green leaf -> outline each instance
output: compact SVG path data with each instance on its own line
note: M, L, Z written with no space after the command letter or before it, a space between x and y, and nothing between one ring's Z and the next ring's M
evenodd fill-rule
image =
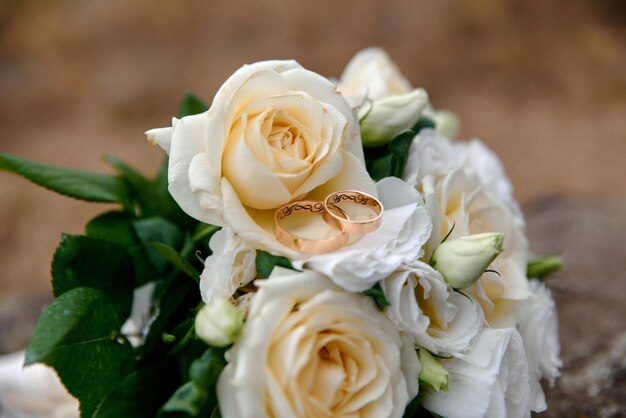
M389 150L392 157L391 160L391 164L390 175L395 177L402 178L407 161L410 147L415 136L415 132L410 130L402 133L392 140L389 144Z
M214 233L221 229L221 227L213 225L200 223L194 232L191 238L194 243L206 242L207 244L210 239Z
M395 137L387 146L370 149L365 150L366 167L373 180L378 181L386 177L393 176L401 178L403 174L406 165L411 144L415 136L414 131L408 130Z
M260 277L265 279L270 276L275 266L279 266L294 270L295 270L290 261L286 257L278 256L273 255L267 252L260 250L256 251L255 265L257 273Z
M373 180L379 181L383 178L391 176L392 156L391 154L384 155L384 157L372 160L368 170Z
M200 273L185 259L173 248L165 244L158 242L153 242L149 244L163 257L183 273L192 278L197 282L199 282Z
M54 254L52 264L52 284L54 295L59 296L73 289L80 287L88 287L102 291L106 296L118 315L119 321L124 321L130 314L133 300L134 278L134 270L131 257L124 248L112 242L92 238L84 236L73 236L64 234Z
M107 396L102 400L92 418L118 418L122 417L143 418L150 418L154 417L163 401L171 395L175 388L173 384L176 380L172 370L163 362L137 371L129 375L119 382Z
M104 240L111 241L125 248L129 253L133 261L135 281L135 286L138 287L157 278L158 274L149 257L146 249L136 233L133 223L137 218L130 214L119 212L108 212L93 219L86 225L85 232L87 236Z
M61 380L69 392L81 401L81 417L92 417L93 413L100 402L111 390L114 385L124 377L132 361L132 349L128 343L119 342L118 337L121 324L115 311L103 293L97 290L88 288L76 288L60 296L47 307L38 320L31 339L26 349L26 364L43 363L55 368Z
M431 119L425 116L421 116L417 123L410 129L416 133L418 133L423 129L427 128L434 129L436 126L435 122Z
M193 362L190 368L190 376L191 380L204 387L215 385L222 371L226 365L224 357L225 350L223 349L212 347L205 352L200 359Z
M142 219L134 221L133 226L140 240L146 248L150 259L160 273L167 267L167 261L154 247L148 244L155 242L159 242L173 248L181 248L183 241L183 233L176 225L162 218L157 217Z
M184 97L179 106L179 110L176 118L183 118L181 117L197 114L207 111L208 107L201 99L195 95L191 93L187 93Z
M98 202L119 203L126 207L130 207L130 198L127 184L119 177L107 174L81 171L67 168L38 163L6 154L0 154L0 169L20 175L34 183L57 193L85 201Z
M403 415L403 418L415 418L417 413L420 408L423 395L423 391L420 391L418 395L410 401L408 405L406 406L405 411Z
M362 293L373 298L376 304L381 311L388 306L391 306L385 295L382 289L378 283L371 288Z
M150 180L121 160L113 156L106 155L103 160L114 168L127 182L132 191L132 195L136 198L142 216L154 216L159 214L159 203L155 197L155 186L154 182Z
M563 264L563 259L558 256L537 256L539 257L534 257L528 260L527 271L527 277L532 280L533 278L542 280L543 279L562 268Z
M420 392L407 406L403 415L403 418L443 418L436 415L425 409L421 404L424 395L424 391L420 387Z
M189 307L197 306L200 300L197 283L189 280L182 280L180 275L173 275L165 280L159 281L155 290L156 297L155 304L157 311L157 316L151 324L144 344L142 348L142 362L147 365L159 361L171 349L171 345L163 342L162 337L164 333L176 335L177 340L182 337L178 330L182 332L180 324L195 317L195 313L190 311Z
M163 407L161 411L168 412L182 412L194 417L207 416L217 405L217 399L215 393L215 386L221 372L226 364L224 357L224 351L217 349L209 349L201 357L192 363L189 373L191 380L179 388Z
M162 411L169 412L182 412L194 417L200 417L206 410L206 406L210 401L208 390L191 381L186 383L177 390L162 408Z

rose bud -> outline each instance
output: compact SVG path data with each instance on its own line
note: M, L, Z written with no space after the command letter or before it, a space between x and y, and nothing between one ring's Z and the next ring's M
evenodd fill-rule
M360 127L363 146L370 148L378 147L386 144L401 133L413 127L420 117L428 104L428 96L424 89L416 89L411 92L403 94L395 95L364 103L359 110Z
M473 285L480 277L497 256L503 251L503 233L482 233L460 237L456 239L448 240L440 244L433 253L431 260L431 265L442 274L447 283L456 289L464 289Z
M233 343L237 340L243 327L243 315L240 310L225 299L215 299L206 305L198 312L195 322L195 332L200 339L211 346L224 347Z
M432 355L429 351L421 347L418 351L418 357L422 367L419 377L420 384L429 386L437 391L444 390L444 391L448 390L448 384L449 376L448 372Z

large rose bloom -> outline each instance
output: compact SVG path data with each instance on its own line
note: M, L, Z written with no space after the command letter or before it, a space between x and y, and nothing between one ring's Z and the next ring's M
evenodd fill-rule
M403 344L397 329L380 311L369 297L359 294L347 293L333 285L328 278L312 271L298 272L277 268L268 280L256 282L260 289L253 299L242 336L228 354L229 363L220 376L217 389L221 412L225 418L300 417L331 417L340 416L381 418L388 417L401 417L408 402L417 394L419 367L416 354L410 344Z
M376 190L364 167L358 124L354 111L331 82L319 75L303 68L294 61L267 61L244 66L234 73L219 90L209 110L200 114L173 120L172 127L147 131L148 138L169 153L169 191L184 211L200 221L221 226L229 225L245 240L271 252L297 256L275 241L272 231L274 210L292 200L310 198L321 199L330 192L345 189L355 189L375 195Z

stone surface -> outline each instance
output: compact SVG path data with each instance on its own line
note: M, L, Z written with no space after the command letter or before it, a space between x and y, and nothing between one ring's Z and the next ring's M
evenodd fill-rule
M560 318L562 353L564 364L562 376L554 388L548 389L548 411L537 416L544 417L594 417L609 418L626 417L626 245L626 199L608 199L602 200L552 198L534 202L524 208L528 223L528 233L531 247L537 254L558 253L564 257L565 268L547 280L554 294Z

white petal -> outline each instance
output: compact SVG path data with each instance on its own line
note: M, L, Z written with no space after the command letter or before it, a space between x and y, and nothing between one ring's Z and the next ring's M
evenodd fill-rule
M37 364L24 368L24 352L18 352L0 357L0 404L4 410L17 416L23 416L79 418L78 401L66 392L55 372L52 368L41 364Z
M483 330L475 344L469 352L457 358L443 362L450 375L449 390L429 393L424 398L423 405L428 410L448 418L481 418L485 417L520 418L530 416L529 400L530 390L528 378L528 370L521 338L514 328L496 330L488 329Z
M307 198L322 200L331 193L343 190L356 190L367 193L374 196L378 194L377 188L367 172L365 166L352 154L345 152L343 154L343 165L340 172L334 178L317 188L307 195Z
M169 154L171 145L172 137L172 127L167 127L165 128L159 128L150 130L145 132L147 138L150 143L160 146L165 152Z
M189 173L190 165L194 156L205 152L205 133L210 119L206 112L200 114L186 117L179 120L174 120L168 172L169 183L168 188L172 196L181 208L190 216L196 219L209 222L197 196L193 192L190 184ZM216 176L210 171L205 175L210 178Z

